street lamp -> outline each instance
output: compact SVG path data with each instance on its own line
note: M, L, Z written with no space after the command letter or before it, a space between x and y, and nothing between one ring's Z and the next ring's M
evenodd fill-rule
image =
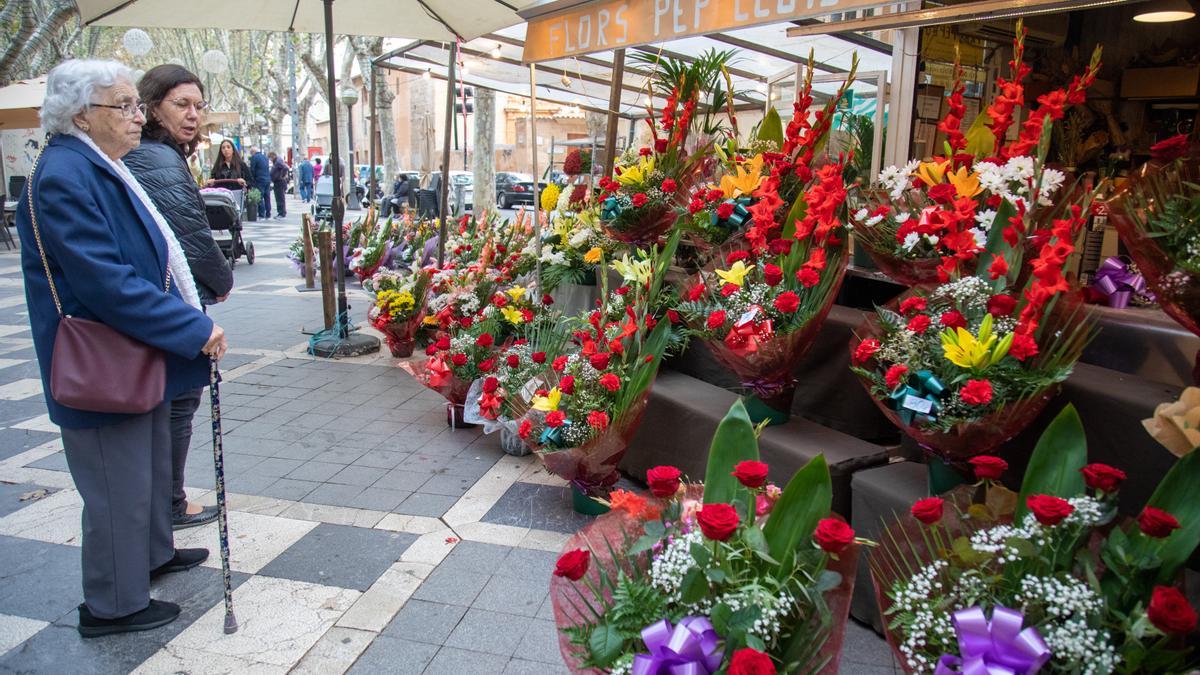
M358 90L351 83L346 83L339 89L339 99L347 108L347 117L349 156L348 173L350 177L350 188L348 202L351 208L356 210L360 208L354 187L354 177L356 172L354 156L353 115L352 108L359 100Z

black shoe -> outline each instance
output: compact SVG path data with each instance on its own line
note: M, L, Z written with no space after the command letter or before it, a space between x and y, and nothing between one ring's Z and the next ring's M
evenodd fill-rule
M184 571L192 568L207 560L209 553L208 549L200 548L193 548L189 549L176 549L173 558L150 572L150 579L167 574Z
M179 530L202 525L211 522L217 518L217 511L216 507L204 507L200 513L194 514L190 514L184 513L173 516L173 530Z
M90 638L121 633L150 630L167 624L173 621L179 616L181 609L177 604L151 599L148 607L140 611L124 617L113 619L103 619L94 617L84 603L79 606L79 618L78 631L83 638Z

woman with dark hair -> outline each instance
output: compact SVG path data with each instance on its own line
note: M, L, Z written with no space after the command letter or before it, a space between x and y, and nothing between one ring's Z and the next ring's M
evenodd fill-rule
M203 86L199 78L182 66L166 64L149 69L138 82L138 93L147 110L140 147L127 154L124 161L167 221L180 243L195 281L201 302L208 305L223 301L233 288L233 275L225 257L211 235L203 201L188 169L186 158L197 146L201 115L206 106ZM172 487L172 523L175 530L203 524L216 519L216 509L188 503L184 490L184 470L192 433L192 420L200 404L202 387L183 392L171 401Z
M208 185L212 185L219 181L235 181L245 190L247 181L251 176L250 169L242 159L237 150L229 139L223 139L219 147L218 156L211 170ZM223 187L231 187L227 182Z

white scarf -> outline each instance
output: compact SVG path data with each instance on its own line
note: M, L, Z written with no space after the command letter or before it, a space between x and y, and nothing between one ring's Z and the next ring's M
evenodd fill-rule
M71 134L84 142L112 168L151 215L167 245L169 270L176 286L187 304L198 309L202 308L195 282L185 255L173 231L154 203L122 161L112 159L101 150L88 135L77 129L72 129Z

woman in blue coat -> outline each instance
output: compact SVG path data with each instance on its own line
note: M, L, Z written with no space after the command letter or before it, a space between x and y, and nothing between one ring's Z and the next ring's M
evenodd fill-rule
M209 358L221 358L227 347L223 330L204 314L186 258L170 227L120 159L139 144L145 114L129 68L113 61L69 60L50 71L40 120L50 138L35 167L16 213L30 322L51 420L60 426L70 472L83 501L82 569L84 602L79 608L79 632L86 637L149 629L174 621L181 609L175 604L149 599L150 578L196 566L208 556L205 549L174 549L170 517L171 485L170 399L208 382ZM60 314L51 291L56 291L62 314L100 322L166 354L166 390L152 392L162 402L147 414L133 415L100 413L68 407L53 400L49 381Z

